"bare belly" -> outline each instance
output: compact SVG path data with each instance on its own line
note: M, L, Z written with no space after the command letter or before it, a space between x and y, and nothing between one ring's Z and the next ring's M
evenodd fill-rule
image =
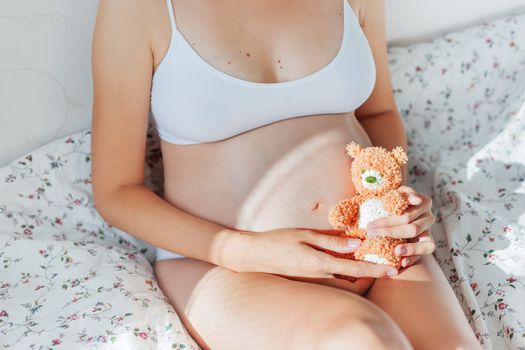
M187 212L235 229L255 231L262 231L285 227L331 228L327 218L329 208L340 200L354 195L355 190L350 180L350 157L345 154L345 145L352 140L365 145L371 145L370 139L353 114L320 115L292 118L267 125L218 142L190 145L176 145L161 141L164 165L164 199Z

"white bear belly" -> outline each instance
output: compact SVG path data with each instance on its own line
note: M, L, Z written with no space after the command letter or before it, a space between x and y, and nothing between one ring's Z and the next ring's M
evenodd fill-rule
M369 199L365 201L360 205L359 211L358 228L365 228L368 223L382 217L391 216L383 207L383 199L374 198L373 199Z

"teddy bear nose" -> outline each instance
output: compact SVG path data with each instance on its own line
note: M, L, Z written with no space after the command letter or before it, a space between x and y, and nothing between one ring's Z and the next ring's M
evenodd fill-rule
M365 180L368 183L372 184L376 182L378 180L373 176L367 176Z

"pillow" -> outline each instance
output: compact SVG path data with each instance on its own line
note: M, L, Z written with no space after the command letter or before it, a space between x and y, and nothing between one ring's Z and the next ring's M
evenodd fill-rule
M40 347L50 348L56 345L73 349L98 347L109 348L125 348L199 349L156 283L151 264L155 256L153 247L110 225L101 218L93 204L91 184L90 130L85 130L51 142L19 158L0 169L0 277L0 342L4 347L26 349ZM149 186L157 192L155 176L150 174L149 164L158 164L154 145L145 166Z

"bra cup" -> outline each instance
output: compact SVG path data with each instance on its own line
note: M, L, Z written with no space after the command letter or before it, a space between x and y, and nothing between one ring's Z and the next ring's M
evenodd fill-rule
M224 73L203 60L177 29L170 0L166 0L171 11L172 34L168 50L153 75L150 99L150 115L160 138L175 144L192 144L219 141L262 126L281 120L310 115L352 112L368 99L375 85L376 73L372 52L367 39L350 5L344 0L344 29L343 38L338 52L333 60L316 72L299 79L277 83L261 83L244 80Z

